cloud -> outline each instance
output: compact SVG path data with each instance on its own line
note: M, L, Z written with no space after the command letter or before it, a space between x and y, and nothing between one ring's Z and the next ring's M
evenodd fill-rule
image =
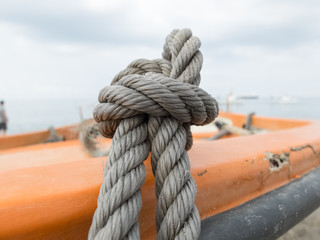
M136 58L147 58L151 59L161 57L162 48L166 35L174 28L189 27L202 41L201 49L204 55L204 64L202 72L202 85L214 95L224 95L232 89L236 92L248 92L255 91L259 94L269 94L282 95L285 88L286 93L319 95L318 90L320 86L317 82L320 76L316 70L320 59L320 48L318 24L320 20L320 4L316 1L261 1L257 0L201 1L149 1L145 0L133 1L126 0L116 1L89 0L77 1L33 1L12 0L0 2L0 63L1 69L0 74L1 84L0 95L17 98L67 98L86 97L95 98L101 88L110 82L113 76ZM296 84L303 79L304 85Z
M58 42L81 43L94 44L109 44L113 45L126 44L136 44L142 40L149 44L155 41L159 42L158 38L152 34L148 34L144 29L145 20L140 18L141 26L137 28L132 23L133 18L136 18L135 13L130 12L135 10L133 3L128 2L120 8L119 7L111 11L107 9L101 12L92 11L90 7L86 8L86 4L74 4L74 8L68 7L64 8L64 4L56 5L49 4L49 5L40 4L40 6L34 7L37 4L23 1L16 5L11 2L5 3L2 2L2 7L0 4L0 20L25 27L25 33L37 39L41 38L45 41Z
M320 4L314 1L303 3L299 1L256 1L251 0L243 1L226 1L222 3L218 1L164 1L158 2L141 0L137 1L116 0L106 1L99 0L71 1L16 1L4 1L0 3L0 20L20 25L25 27L25 33L38 39L43 37L43 41L94 44L127 45L143 44L155 47L161 45L165 35L173 28L191 27L202 39L209 41L209 46L215 48L225 45L260 45L272 47L290 47L309 42L319 36L318 25L320 8Z

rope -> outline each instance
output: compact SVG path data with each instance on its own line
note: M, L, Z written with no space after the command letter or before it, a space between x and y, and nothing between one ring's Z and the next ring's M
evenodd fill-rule
M143 162L147 157L150 150L152 169L155 176L155 185L157 201L156 217L157 239L197 239L200 233L200 219L198 211L194 203L196 195L196 185L190 173L190 162L186 150L190 149L192 144L192 136L190 130L190 124L203 125L213 121L218 114L218 106L216 101L208 94L198 87L200 80L200 72L202 65L202 55L199 50L200 40L192 35L191 31L187 29L172 31L167 38L164 46L163 59L150 60L140 59L133 62L113 79L112 85L102 89L99 95L99 104L94 111L94 118L99 124L99 131L106 137L113 137L108 161L106 165L104 180L100 190L97 206L89 233L89 239L139 239L138 217L142 204L140 190L145 180L146 172Z

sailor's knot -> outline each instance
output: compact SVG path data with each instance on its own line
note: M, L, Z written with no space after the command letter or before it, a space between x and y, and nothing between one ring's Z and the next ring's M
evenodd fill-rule
M190 124L199 125L204 125L210 123L218 114L218 106L216 100L203 90L197 86L182 82L165 76L162 73L148 72L143 75L137 74L131 74L123 76L112 85L102 89L99 95L99 100L100 104L94 109L94 119L99 122L101 134L107 137L112 137L120 121L123 119L139 115L146 115L158 117L162 117L171 116L186 126Z
M121 119L139 115L147 115L159 117L171 116L178 120L185 128L187 135L187 139L186 150L190 149L192 145L192 135L190 129L190 124L203 125L213 121L218 114L218 105L215 99L198 87L201 78L200 71L202 67L203 57L199 50L201 43L197 37L193 36L191 30L187 29L181 30L173 30L168 36L164 45L163 58L154 60L140 59L133 61L127 68L116 75L112 81L111 86L102 89L99 96L100 103L96 108L94 112L94 118L99 124L99 129L102 135L108 137L112 137Z

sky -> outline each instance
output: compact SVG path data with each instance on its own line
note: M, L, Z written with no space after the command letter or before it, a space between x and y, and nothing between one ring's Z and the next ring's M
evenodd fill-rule
M67 0L28 1L20 0L0 1L0 99L96 99L101 88L109 84L114 76L132 61L139 58L155 59L161 57L165 37L174 29L190 28L195 36L199 37L202 43L201 50L205 61L201 73L202 78L200 86L215 97L224 97L231 91L237 95L256 93L261 96L320 96L320 26L320 0L291 1L287 0L239 0L178 1L170 0L154 1L140 0L136 1L122 0Z

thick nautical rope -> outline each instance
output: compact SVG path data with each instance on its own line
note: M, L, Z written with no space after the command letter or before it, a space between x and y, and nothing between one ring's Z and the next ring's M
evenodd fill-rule
M152 170L155 175L155 188L157 200L156 219L157 235L157 239L197 239L200 233L200 218L199 213L194 203L197 191L196 184L190 173L190 162L184 146L187 144L186 139L192 140L189 124L185 126L180 125L177 118L167 117L150 117L148 130L152 148L151 155ZM172 63L172 68L170 73L170 77L179 81L197 85L200 83L200 72L202 65L202 55L199 50L200 44L200 40L192 35L190 30L185 29L181 31L175 30L167 37L164 47L163 57ZM207 111L199 103L197 116L200 116ZM217 113L217 110L213 104L211 113ZM191 93L187 94L188 91L184 91L187 97L192 97ZM192 142L188 144L187 148L191 148ZM198 123L205 124L208 122Z
M108 161L106 165L104 181L100 190L97 206L89 233L89 239L139 239L138 217L142 205L140 189L145 179L145 170L143 162L151 149L152 168L155 175L156 196L158 200L157 205L156 217L157 239L197 239L200 232L200 219L198 211L194 203L196 195L196 185L190 173L190 165L188 156L185 149L189 149L192 144L192 138L190 130L190 124L203 125L213 121L218 114L218 106L216 101L208 94L197 86L200 81L200 71L202 63L202 56L198 49L200 45L200 40L194 37L189 29L175 30L168 36L164 48L163 59L151 60L141 59L133 62L113 79L112 85L102 89L99 96L100 104L94 109L94 118L99 124L99 128L102 135L113 138Z

